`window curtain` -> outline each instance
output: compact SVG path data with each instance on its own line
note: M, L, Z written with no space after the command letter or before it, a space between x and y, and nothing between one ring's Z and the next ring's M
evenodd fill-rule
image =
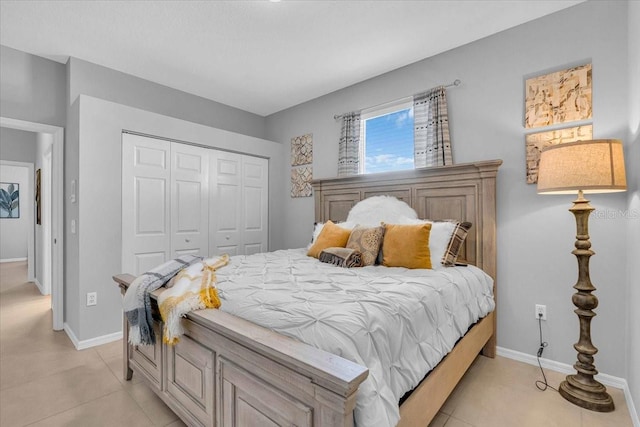
M342 176L357 175L359 172L360 156L360 113L357 112L343 114L343 119L339 143L338 176Z
M440 86L423 93L414 96L414 160L415 168L449 165L453 164L452 159L446 96L446 90L444 86Z

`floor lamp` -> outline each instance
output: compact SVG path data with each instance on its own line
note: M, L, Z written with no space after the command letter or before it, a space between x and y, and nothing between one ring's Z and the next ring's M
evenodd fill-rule
M542 151L539 165L537 190L541 194L579 194L570 210L575 215L577 227L575 249L572 253L578 258L578 279L574 287L577 291L572 298L580 324L580 332L579 341L573 346L578 353L575 365L576 374L568 375L560 385L559 392L565 399L583 408L603 412L614 411L614 404L604 385L593 378L598 373L594 364L594 356L598 351L591 341L591 320L596 314L592 311L598 306L598 299L591 293L596 289L591 283L589 273L589 260L593 253L588 233L588 217L594 209L584 197L584 193L601 193L626 191L626 185L622 141L609 139L572 142L555 145L546 148Z

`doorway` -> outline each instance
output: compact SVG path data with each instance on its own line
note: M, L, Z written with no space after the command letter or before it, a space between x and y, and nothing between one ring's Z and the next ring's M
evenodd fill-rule
M50 282L53 325L53 330L64 330L64 297L63 293L64 263L64 183L63 179L64 173L64 128L50 125L8 118L0 117L0 126L15 129L52 135L52 143L49 157L50 165L49 169L50 173L49 181L50 185L49 198L50 217L51 219L47 237L49 245L45 244L44 247L50 247L50 275Z

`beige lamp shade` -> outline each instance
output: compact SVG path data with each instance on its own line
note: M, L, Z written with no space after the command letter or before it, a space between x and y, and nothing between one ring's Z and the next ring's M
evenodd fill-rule
M579 190L588 193L618 192L627 190L622 141L613 139L603 139L599 140L580 141L555 145L546 148L542 150L539 164L537 189L539 194L574 194Z

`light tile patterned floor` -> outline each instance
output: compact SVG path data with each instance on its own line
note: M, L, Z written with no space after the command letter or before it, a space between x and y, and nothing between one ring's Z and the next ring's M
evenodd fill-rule
M184 425L170 409L134 375L132 382L122 380L121 341L80 351L75 350L65 333L52 331L50 298L41 296L34 284L26 282L26 262L0 264L0 427L25 426L165 426L176 427ZM614 413L602 414L584 410L569 403L553 391L539 392L533 383L539 378L538 368L504 358L489 359L479 356L430 426L435 427L502 427L550 426L567 427L593 427L597 426L618 427L632 426L622 391L609 388L616 405ZM564 377L554 372L548 372L549 383L556 386Z

